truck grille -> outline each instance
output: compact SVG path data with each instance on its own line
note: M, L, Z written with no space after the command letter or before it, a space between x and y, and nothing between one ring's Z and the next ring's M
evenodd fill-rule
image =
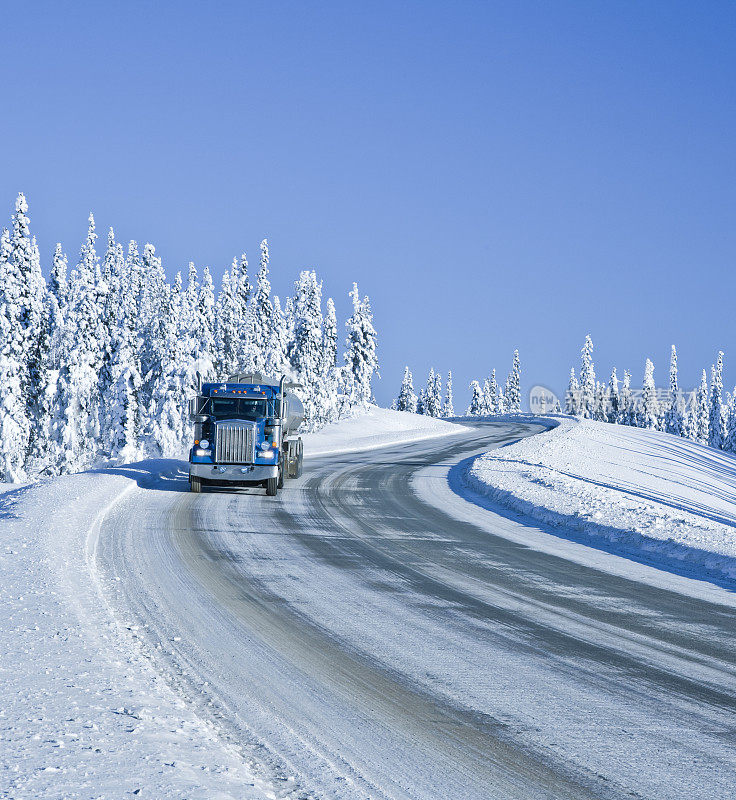
M234 464L253 463L255 459L254 425L227 421L216 425L216 441L215 462L221 464Z

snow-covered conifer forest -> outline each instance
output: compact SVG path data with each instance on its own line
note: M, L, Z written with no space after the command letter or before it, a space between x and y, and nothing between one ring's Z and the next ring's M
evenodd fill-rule
M465 414L469 416L484 416L492 414L513 413L521 413L521 368L518 350L515 350L512 365L503 388L497 382L495 368L489 377L484 380L483 385L477 380L473 380L470 385L471 400ZM445 392L443 397L441 374L431 367L425 388L420 388L419 395L415 392L412 373L407 365L399 393L392 406L396 410L422 414L435 417L451 417L455 416L452 382L452 371L448 372Z
M10 229L3 229L0 241L0 480L11 482L83 470L101 462L129 462L145 456L180 457L188 442L187 399L196 393L198 376L220 379L235 372L287 373L305 387L298 391L305 405L307 431L347 415L371 399L371 379L378 369L377 339L368 298L361 296L355 283L350 292L353 311L346 323L345 354L339 353L341 336L332 298L323 313L322 283L313 270L302 271L295 282L293 295L282 302L270 290L268 241L261 242L257 272L252 278L245 254L233 259L217 293L209 269L190 264L185 278L179 272L170 284L153 244L118 243L111 227L101 248L92 214L78 260L71 268L60 243L52 256L48 281L44 279L41 257L30 227L26 197L18 195Z
M668 389L658 390L655 383L655 366L649 358L645 360L641 391L635 392L631 387L632 373L626 370L620 383L615 366L607 382L597 380L593 358L593 343L589 334L582 347L579 378L572 367L565 402L565 410L569 415L600 421L668 432L727 452L736 452L736 390L723 394L723 352L718 352L709 372L704 369L698 387L686 394L679 385L676 347L672 344L669 368Z

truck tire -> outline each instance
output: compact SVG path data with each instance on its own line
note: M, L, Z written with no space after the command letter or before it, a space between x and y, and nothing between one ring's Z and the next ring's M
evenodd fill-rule
M193 476L190 479L190 491L194 493L201 493L202 489L202 478Z
M268 478L266 484L266 496L276 496L278 489L278 477Z
M283 457L279 463L278 482L278 489L283 489L284 485L285 465Z

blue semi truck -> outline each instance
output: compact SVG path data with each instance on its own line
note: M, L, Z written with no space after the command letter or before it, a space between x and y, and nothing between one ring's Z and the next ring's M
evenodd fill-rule
M191 491L200 493L206 485L232 486L264 486L268 496L276 496L286 477L297 478L302 474L303 442L296 433L304 418L303 405L293 391L298 385L288 381L287 377L269 378L257 373L233 375L221 382L202 383L197 396L189 401L189 416L194 425L194 443L189 456L189 482Z

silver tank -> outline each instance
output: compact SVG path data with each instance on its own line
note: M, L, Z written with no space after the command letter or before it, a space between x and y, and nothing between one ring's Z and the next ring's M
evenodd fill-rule
M283 434L295 433L304 420L304 408L301 401L293 391L286 390L284 402L285 404L285 411L283 425Z

